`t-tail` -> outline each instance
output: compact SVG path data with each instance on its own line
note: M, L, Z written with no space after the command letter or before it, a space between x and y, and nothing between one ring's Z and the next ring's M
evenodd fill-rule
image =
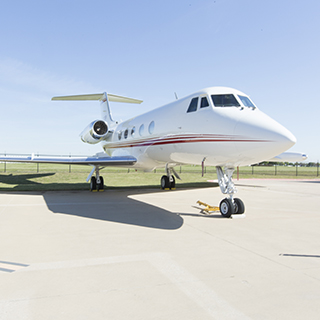
M130 103L139 104L144 101L111 94L105 93L91 94L80 95L64 96L53 97L52 100L69 101L89 101L96 100L100 101L101 119L91 122L83 131L80 135L82 141L91 144L95 144L106 138L110 133L111 128L116 125L116 122L113 120L110 106L109 101L115 102Z

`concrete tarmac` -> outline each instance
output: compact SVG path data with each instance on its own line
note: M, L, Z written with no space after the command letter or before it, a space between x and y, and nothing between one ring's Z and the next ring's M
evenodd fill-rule
M0 320L95 319L306 319L320 319L320 181L241 180L236 183L238 187L238 197L244 201L246 208L245 216L236 216L232 219L221 218L221 214L203 215L197 207L197 200L218 206L223 197L218 187L187 189L172 191L128 189L108 190L99 193L81 192L46 192L40 193L0 192Z

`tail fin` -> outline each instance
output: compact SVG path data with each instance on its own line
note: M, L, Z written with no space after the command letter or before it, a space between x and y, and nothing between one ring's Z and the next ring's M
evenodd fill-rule
M98 100L100 101L101 109L101 113L102 119L108 123L109 125L113 123L114 121L112 118L111 112L109 104L109 101L115 102L130 103L139 104L143 102L142 100L133 99L131 98L104 93L99 93L97 94L74 95L70 96L63 96L53 97L52 100L69 101L81 101Z

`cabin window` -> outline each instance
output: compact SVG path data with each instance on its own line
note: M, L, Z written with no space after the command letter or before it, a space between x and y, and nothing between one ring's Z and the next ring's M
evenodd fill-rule
M211 95L212 101L215 107L239 107L240 105L233 94L220 94L218 95Z
M144 124L142 124L139 129L139 135L142 136L144 131Z
M191 101L187 111L187 113L191 112L195 112L197 109L198 102L199 98L197 97L198 98L193 98Z
M239 95L238 96L243 104L243 105L247 107L251 107L255 108L254 104L252 102L248 97Z
M209 106L209 103L207 97L202 97L201 100L200 108L204 108Z
M124 139L127 139L128 135L128 130L127 128L124 132Z
M135 128L134 126L131 130L131 136L134 136L135 132Z
M155 124L153 120L149 125L148 130L149 134L152 134L154 131Z
M121 140L122 136L122 131L119 131L118 134L118 139Z

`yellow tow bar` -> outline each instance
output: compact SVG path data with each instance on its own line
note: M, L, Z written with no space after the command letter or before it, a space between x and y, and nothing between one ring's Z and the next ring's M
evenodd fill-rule
M197 201L197 204L204 206L205 208L202 209L202 212L204 212L208 214L212 213L213 212L220 212L220 211L219 207L214 206L210 206L210 205L200 201Z

